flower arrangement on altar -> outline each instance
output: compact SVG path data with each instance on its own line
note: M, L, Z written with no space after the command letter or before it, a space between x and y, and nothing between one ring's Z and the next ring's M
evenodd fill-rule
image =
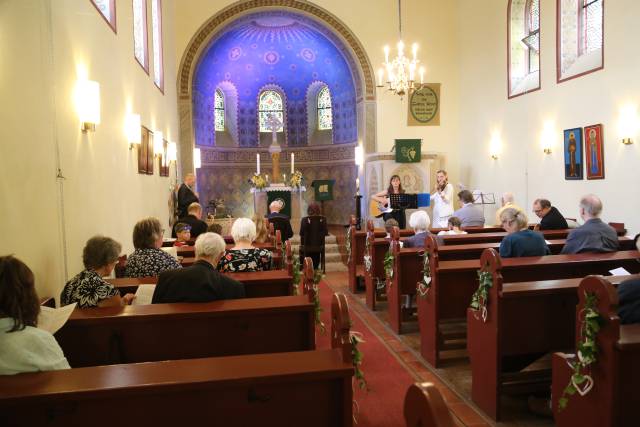
M302 173L298 170L296 170L291 176L289 181L289 185L290 187L300 189L302 186L303 177Z
M261 190L265 188L268 184L266 179L263 175L258 173L254 173L254 175L250 178L249 182L252 186L254 188L257 190Z

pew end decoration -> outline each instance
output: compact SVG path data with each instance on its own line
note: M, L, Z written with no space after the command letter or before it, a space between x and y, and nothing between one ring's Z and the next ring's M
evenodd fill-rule
M260 191L267 187L268 183L264 175L258 173L254 173L252 177L248 180L254 190L256 191Z
M430 258L432 253L434 253L434 248L437 248L437 243L435 238L431 233L427 233L424 246L425 250L417 255L422 256L422 280L417 283L417 295L422 298L426 298L431 288L431 283L432 279L431 274L431 262Z
M318 284L322 276L321 270L318 270L320 274L313 269L313 262L310 257L306 257L304 260L303 274L304 272L304 292L309 296L309 301L314 304L315 322L321 333L325 333L326 328L321 319L321 314L323 310L320 303L319 290Z
M487 307L489 303L489 293L490 289L493 285L493 276L491 271L498 271L501 267L501 263L499 255L495 250L490 248L483 251L481 258L481 264L482 268L478 272L479 286L472 296L470 307L473 311L477 320L479 315L485 323L486 322L488 313Z
M618 299L616 291L610 283L598 276L587 276L580 284L578 292L579 296L578 310L576 314L576 355L554 355L554 371L555 369L556 358L562 358L569 367L570 378L558 400L556 413L561 413L566 410L571 400L585 398L597 385L594 380L593 370L603 369L597 365L612 363L613 354L605 352L601 355L599 341L601 332L607 335L619 333L619 321L616 310ZM597 395L589 404L596 404L599 400ZM605 392L601 388L597 394ZM619 339L619 335L614 338Z
M364 251L363 260L365 271L370 272L372 265L371 246L375 237L374 232L373 220L367 220L367 231L365 241L365 246Z
M296 170L291 176L289 180L289 186L295 189L299 189L302 187L303 179L302 171Z
M394 242L398 242L400 234L399 232L399 228L394 226L391 232L391 238L390 242L389 249L385 255L384 260L384 265L385 275L389 280L393 279L393 261L394 263L393 246Z
M433 426L444 427L457 427L457 426L440 392L433 383L414 383L408 389L404 401L404 410L405 426L410 427Z

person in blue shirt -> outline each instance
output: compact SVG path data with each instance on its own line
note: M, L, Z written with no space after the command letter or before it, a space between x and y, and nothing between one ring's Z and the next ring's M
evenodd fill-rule
M503 210L500 215L501 226L506 230L507 234L500 244L499 252L501 257L505 258L514 257L541 256L551 254L542 234L528 229L528 219L524 211L510 207Z

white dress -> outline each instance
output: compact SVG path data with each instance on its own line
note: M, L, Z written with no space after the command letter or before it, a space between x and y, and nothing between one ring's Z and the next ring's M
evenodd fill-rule
M444 197L441 196L439 192L433 193L431 197L433 204L433 220L432 227L437 228L448 228L448 220L454 212L453 205L453 193L454 191L452 183L448 183L443 191Z

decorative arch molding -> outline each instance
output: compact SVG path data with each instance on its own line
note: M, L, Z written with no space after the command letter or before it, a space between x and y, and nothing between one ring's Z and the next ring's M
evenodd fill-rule
M374 153L376 149L376 91L374 70L362 44L351 30L338 18L328 11L307 1L295 0L248 0L230 5L216 13L198 29L187 45L181 59L177 77L178 109L180 120L180 166L182 173L193 170L193 149L195 145L192 104L192 93L193 81L198 62L211 40L235 20L251 13L263 11L273 8L289 9L306 16L328 29L341 41L348 51L345 57L352 69L356 93L357 133L366 153Z

